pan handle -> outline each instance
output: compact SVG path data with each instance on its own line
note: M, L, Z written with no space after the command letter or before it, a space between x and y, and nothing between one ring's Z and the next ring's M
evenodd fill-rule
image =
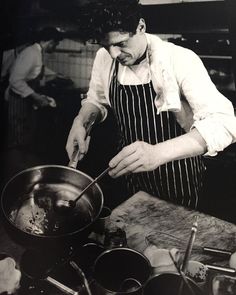
M78 162L79 158L79 150L78 146L74 146L74 152L73 150L72 156L68 164L69 167L76 169L77 167ZM93 126L95 121L93 119L92 123L91 121L88 127L87 126L87 131L86 138L87 140L87 138L90 134L92 127Z
M49 276L45 278L45 280L60 290L67 294L74 295L79 295L79 292L75 291L70 288L59 282L53 278Z
M68 164L69 167L72 168L76 169L78 163L79 155L79 151L78 147L79 146L75 147L71 158Z

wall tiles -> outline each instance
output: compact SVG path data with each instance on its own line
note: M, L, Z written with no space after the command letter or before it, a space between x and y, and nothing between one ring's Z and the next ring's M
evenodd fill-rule
M45 58L45 64L51 69L56 72L58 72L66 76L70 77L78 88L84 88L82 89L88 88L90 79L93 62L97 50L98 50L99 46L95 44L84 44L80 42L72 40L64 39L66 40L61 41L54 54L47 54Z

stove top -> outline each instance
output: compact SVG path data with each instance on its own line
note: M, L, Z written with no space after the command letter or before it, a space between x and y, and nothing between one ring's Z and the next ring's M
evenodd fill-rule
M64 248L59 251L50 251L31 249L26 250L23 254L20 263L20 268L22 275L20 286L20 288L17 292L17 295L55 295L68 294L68 292L62 291L51 284L51 280L55 280L62 284L67 288L70 288L69 293L73 290L75 291L74 295L78 292L79 295L87 295L88 291L86 288L86 283L94 289L94 286L92 276L92 267L95 260L104 250L103 246L96 244L93 240L88 240L84 245L77 248L71 246Z

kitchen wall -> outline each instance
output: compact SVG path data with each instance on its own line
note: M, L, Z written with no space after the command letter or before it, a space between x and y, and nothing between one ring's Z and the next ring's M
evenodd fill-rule
M92 67L93 61L97 50L98 50L99 46L95 44L84 44L80 42L72 40L66 39L61 41L55 53L47 55L45 59L45 63L48 67L56 72L60 73L71 78L75 84L76 87L82 89L86 90L88 88Z

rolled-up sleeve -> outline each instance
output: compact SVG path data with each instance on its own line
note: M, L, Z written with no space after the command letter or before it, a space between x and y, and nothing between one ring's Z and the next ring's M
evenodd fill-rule
M211 80L200 58L190 50L186 49L184 53L184 59L182 55L182 65L179 64L176 68L178 73L179 81L181 87L182 93L187 100L193 112L193 124L191 128L196 128L204 139L207 146L207 151L206 155L214 156L236 140L236 119L232 103L224 96L219 92ZM181 66L181 70L178 68Z
M82 100L81 104L91 103L98 107L101 113L101 121L104 121L107 115L107 108L109 104L105 94L107 90L107 89L104 88L107 86L105 80L103 71L107 71L110 70L105 67L104 58L104 49L102 48L103 49L99 49L96 55L93 65L90 82L89 87L86 98Z

